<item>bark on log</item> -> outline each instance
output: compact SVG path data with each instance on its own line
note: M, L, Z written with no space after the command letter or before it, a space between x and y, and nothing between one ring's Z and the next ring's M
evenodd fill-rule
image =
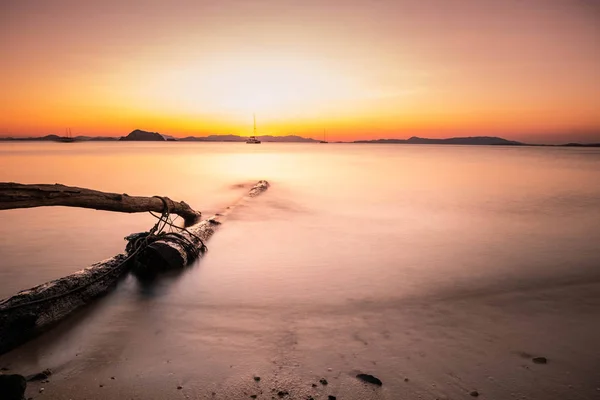
M77 309L109 291L130 266L130 262L125 262L127 255L120 254L109 259L102 261L76 273L20 292L14 296L0 301L0 355L38 335Z
M162 198L154 197L130 196L126 194L109 193L88 189L57 184L32 184L0 183L0 210L46 206L66 206L88 208L92 209L130 213L154 211L159 213L163 211L164 205ZM186 226L196 223L202 215L183 201L179 202L163 197L168 204L170 212L179 215L184 219Z
M45 331L79 308L87 304L97 297L107 293L134 264L134 258L127 254L120 254L68 276L20 292L14 296L0 301L0 355L14 348ZM147 271L159 271L164 269L181 268L193 260L194 253L191 248L169 240L160 240L151 244L152 248L139 255L138 261L150 263ZM210 238L217 228L235 207L265 191L269 185L266 181L259 181L239 202L229 207L223 212L188 228L189 233L181 232L196 248L200 246L198 237L205 241Z
M202 245L201 241L205 242L212 236L219 226L235 208L252 198L259 195L268 189L269 185L267 181L261 180L249 190L247 194L236 203L225 210L188 228L187 231L179 232L184 240L172 240L168 238L151 243L138 257L139 263L135 263L134 272L139 276L152 276L159 272L180 269L186 266L195 259L198 255L197 249ZM185 244L193 244L191 248Z

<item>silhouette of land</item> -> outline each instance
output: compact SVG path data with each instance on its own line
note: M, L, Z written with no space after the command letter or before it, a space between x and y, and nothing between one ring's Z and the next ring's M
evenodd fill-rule
M570 147L600 147L600 143L586 143L546 144L533 144L510 140L499 137L485 136L456 137L439 139L435 138L423 138L414 136L407 139L388 139L358 140L350 142L339 141L334 143L379 144L424 144L447 145L481 145L504 146L547 146ZM76 142L97 141L167 141L190 142L245 142L248 137L233 134L223 135L193 136L178 138L164 134L137 129L122 137L90 136L77 136L73 138ZM319 143L321 140L294 135L279 136L267 135L257 136L257 139L263 142L288 143ZM64 137L53 134L39 137L0 137L0 141L52 141L59 142L63 141Z

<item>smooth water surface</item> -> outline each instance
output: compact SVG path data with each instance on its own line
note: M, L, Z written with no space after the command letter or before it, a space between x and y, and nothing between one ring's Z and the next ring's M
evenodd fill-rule
M4 357L7 362L25 369L50 366L60 372L55 391L74 389L96 399L126 391L159 398L180 383L191 396L243 397L255 389L252 374L263 374L264 394L282 386L298 396L334 394L341 398L401 398L463 396L475 388L495 399L514 396L588 398L600 382L598 353L600 328L600 149L408 145L330 144L146 143L0 143L0 181L31 183L59 183L133 195L164 195L186 202L206 215L222 210L245 193L244 185L266 178L272 185L268 192L238 209L210 241L207 255L184 273L145 287L129 276L112 294L48 334ZM124 235L148 229L155 221L152 216L53 207L0 211L0 297L68 274L124 250ZM385 382L377 391L355 382L355 370L373 373ZM104 387L105 392L98 393L97 381L115 374L128 378ZM544 355L553 361L544 366L532 365L526 354ZM310 386L323 375L331 381L327 388Z

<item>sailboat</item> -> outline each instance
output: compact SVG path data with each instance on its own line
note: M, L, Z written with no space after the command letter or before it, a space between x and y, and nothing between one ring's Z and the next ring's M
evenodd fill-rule
M323 133L323 140L322 140L318 143L329 143L326 140L326 132L324 128Z
M249 137L247 141L246 140L246 144L259 144L262 142L256 138L256 118L254 113L254 135Z
M72 129L68 128L66 130L66 135L65 137L61 137L57 140L60 142L66 143L75 142L75 140L72 136L71 130Z

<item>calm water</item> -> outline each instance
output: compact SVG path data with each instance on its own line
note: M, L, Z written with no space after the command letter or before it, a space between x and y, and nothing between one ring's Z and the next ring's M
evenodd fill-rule
M209 243L209 254L183 275L166 279L151 287L142 287L131 277L79 318L9 356L9 361L26 369L49 365L62 372L69 387L82 391L96 381L85 373L126 375L138 392L151 395L177 382L197 392L244 389L241 381L257 372L293 386L321 375L334 379L327 390L356 398L397 398L397 394L435 396L462 394L476 388L501 399L516 393L534 397L570 394L570 398L585 398L596 391L600 358L590 349L599 345L600 267L600 149L433 146L403 145L284 144L106 143L0 143L0 181L65 184L136 195L168 195L208 214L218 212L245 192L236 185L266 178L272 185L268 192L237 211ZM56 207L0 211L0 297L61 276L123 251L125 235L150 228L153 217ZM384 380L383 392L359 394L349 381L354 370L372 372ZM558 361L532 373L519 352L545 355ZM79 377L80 386L67 378ZM521 379L523 373L539 375ZM402 379L411 375L410 386Z

